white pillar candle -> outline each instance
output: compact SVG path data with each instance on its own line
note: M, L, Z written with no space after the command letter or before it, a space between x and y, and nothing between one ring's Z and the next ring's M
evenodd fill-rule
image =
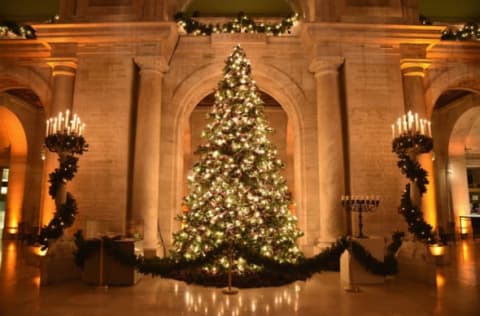
M402 133L401 123L401 119L399 118L398 117L397 123L399 135L403 134Z
M403 115L403 127L404 133L407 133L408 129L407 131L407 120L406 115Z
M53 122L53 132L56 133L57 129L57 118L56 116Z
M392 133L392 139L395 139L395 125L393 124L391 125Z
M429 121L427 122L428 130L428 136L432 137L431 126L431 122Z
M66 110L65 121L65 128L69 129L68 128L69 122L69 117L70 111L68 110Z
M49 127L50 123L49 120L46 120L46 136L48 136L49 132Z
M78 114L74 114L72 122L72 132L75 132L76 125L77 115Z
M411 111L408 111L407 115L408 123L408 130L411 131L413 122L413 117Z

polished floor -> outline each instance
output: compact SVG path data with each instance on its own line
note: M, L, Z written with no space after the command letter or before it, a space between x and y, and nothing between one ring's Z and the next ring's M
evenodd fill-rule
M18 245L14 242L3 242L0 252L0 316L20 315L71 316L130 315L203 315L226 316L249 315L299 315L303 316L316 315L362 315L375 316L386 315L399 316L422 315L480 315L480 241L463 241L451 246L452 259L449 265L437 267L437 288L394 278L381 285L361 286L359 292L355 293L345 291L340 283L339 273L327 272L318 274L306 282L298 282L284 287L242 290L236 295L226 296L218 289L187 285L181 282L145 276L136 286L126 287L92 287L77 281L48 286L41 286L38 268L27 263L26 256L27 248Z

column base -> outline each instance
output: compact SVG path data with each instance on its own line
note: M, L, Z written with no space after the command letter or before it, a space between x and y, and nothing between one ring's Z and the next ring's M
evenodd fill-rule
M320 253L327 248L331 247L336 241L336 239L332 239L330 240L317 240L313 246L313 250L314 254L315 255Z

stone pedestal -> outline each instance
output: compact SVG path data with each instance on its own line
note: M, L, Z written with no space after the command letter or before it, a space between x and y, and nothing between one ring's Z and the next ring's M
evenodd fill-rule
M416 241L404 241L400 248L397 256L399 273L398 274L399 278L407 279L432 285L436 285L436 265L435 258L430 253L427 246L424 243Z
M51 243L45 256L40 258L40 281L41 285L47 285L80 279L80 269L75 265L74 256L76 249L74 241L61 238Z
M353 256L347 249L341 256L340 261L340 276L342 285L346 288L353 288L359 285L384 284L384 276L375 275L365 269ZM360 244L378 260L383 262L385 253L385 242L383 238L377 237L373 237L369 238L353 238L354 241Z
M126 265L120 262L106 251L105 248L96 250L86 261L82 275L82 281L88 284L101 286L106 285L120 286L135 285L141 278L142 274L136 271L134 267ZM139 249L138 244L132 239L123 239L115 241L116 245L126 254L135 254L137 253L136 249Z

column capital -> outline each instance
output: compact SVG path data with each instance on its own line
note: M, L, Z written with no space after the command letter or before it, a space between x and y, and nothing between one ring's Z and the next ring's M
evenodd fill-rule
M135 57L134 60L135 64L140 68L140 72L155 72L159 74L163 74L169 71L169 67L167 62L165 58L162 56L142 56L138 57Z
M337 73L339 68L345 61L344 57L336 56L329 56L327 57L315 57L310 64L308 68L309 71L315 74L316 77L329 73Z
M400 64L401 71L403 76L411 76L424 77L426 69L432 64L432 61L427 59L419 59L403 58L405 59L401 59Z
M69 59L67 60L52 60L47 62L47 63L50 67L52 70L52 76L62 75L67 76L75 76L77 67L77 62L78 61Z

